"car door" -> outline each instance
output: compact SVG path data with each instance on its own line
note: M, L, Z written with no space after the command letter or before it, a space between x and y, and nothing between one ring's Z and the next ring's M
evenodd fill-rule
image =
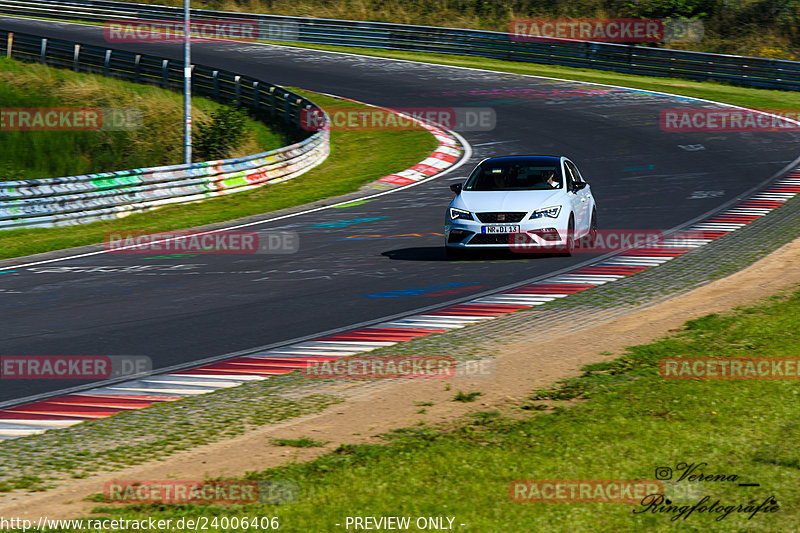
M565 159L565 166L569 169L575 184L580 183L584 184L582 189L575 192L578 201L578 205L580 223L577 222L578 215L576 215L576 229L579 235L589 231L589 227L591 223L591 193L588 184L584 181L582 176L574 163Z
M575 236L577 237L581 235L585 232L584 228L583 213L583 203L578 193L574 188L576 182L576 178L573 174L572 170L564 159L563 172L565 179L565 191L569 200L575 221Z

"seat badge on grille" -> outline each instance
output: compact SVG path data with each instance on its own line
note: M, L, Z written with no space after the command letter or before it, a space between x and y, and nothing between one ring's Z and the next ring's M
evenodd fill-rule
M500 222L506 221L505 220L506 215L503 213L501 213L497 215L497 220Z

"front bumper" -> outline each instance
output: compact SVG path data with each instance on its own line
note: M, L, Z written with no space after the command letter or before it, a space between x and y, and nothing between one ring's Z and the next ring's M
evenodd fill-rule
M504 249L515 248L521 251L525 249L545 252L549 250L556 251L567 244L567 229L559 227L558 219L536 220L526 220L512 225L520 226L520 233L483 233L481 228L495 225L472 221L457 220L448 222L445 226L445 245L453 248L476 249Z

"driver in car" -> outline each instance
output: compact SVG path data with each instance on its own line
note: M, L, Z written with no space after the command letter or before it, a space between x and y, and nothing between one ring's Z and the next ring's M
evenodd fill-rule
M560 186L560 182L555 179L555 170L550 170L545 172L544 181L552 187L557 188Z

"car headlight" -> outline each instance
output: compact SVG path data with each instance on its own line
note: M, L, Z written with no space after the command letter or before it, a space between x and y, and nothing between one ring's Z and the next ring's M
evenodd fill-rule
M474 220L472 214L467 211L451 207L449 210L450 219L453 220L461 219L464 220Z
M556 218L559 216L561 210L561 206L552 206L536 210L530 215L529 219L536 219L545 217Z

